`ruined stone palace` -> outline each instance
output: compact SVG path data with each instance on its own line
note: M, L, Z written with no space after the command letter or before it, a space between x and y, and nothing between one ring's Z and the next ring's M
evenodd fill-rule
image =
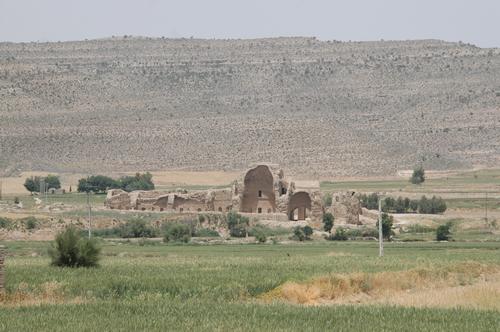
M111 209L137 210L148 211L195 212L227 212L233 210L242 213L271 215L275 214L286 215L289 220L307 220L320 221L325 211L331 211L336 218L355 224L359 222L359 214L361 210L358 200L351 194L334 194L332 207L324 207L323 198L318 181L293 181L285 177L283 170L276 164L257 164L249 169L228 188L188 192L179 190L171 192L149 191L135 191L129 193L119 189L109 190L104 204Z

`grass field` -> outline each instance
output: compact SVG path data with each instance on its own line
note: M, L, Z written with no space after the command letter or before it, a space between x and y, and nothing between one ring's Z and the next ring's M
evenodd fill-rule
M339 242L269 245L141 245L130 243L103 242L103 257L100 268L74 269L50 267L46 253L48 242L6 242L10 255L7 260L7 300L0 308L0 330L108 330L240 330L355 331L359 330L376 331L402 330L407 331L497 331L500 326L500 311L465 308L418 308L388 305L340 305L306 306L290 304L282 301L267 303L258 300L262 295L288 282L304 282L319 277L335 274L396 272L419 268L430 269L452 267L458 264L479 264L498 268L500 264L500 243L387 243L384 258L378 258L376 242Z

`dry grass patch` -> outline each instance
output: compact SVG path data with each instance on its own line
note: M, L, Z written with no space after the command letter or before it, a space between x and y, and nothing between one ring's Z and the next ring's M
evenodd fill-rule
M16 291L9 293L0 293L0 307L13 307L36 306L44 304L76 304L85 302L83 298L79 297L69 298L64 294L63 288L61 283L54 281L41 284L39 288L32 291L27 283L20 283Z
M371 273L333 274L328 276L316 278L306 282L288 282L259 297L266 302L275 301L283 301L298 304L314 305L323 304L367 303L382 303L411 306L469 306L492 309L500 309L500 297L496 296L500 282L500 267L470 262L445 267L435 268L420 268L404 271Z

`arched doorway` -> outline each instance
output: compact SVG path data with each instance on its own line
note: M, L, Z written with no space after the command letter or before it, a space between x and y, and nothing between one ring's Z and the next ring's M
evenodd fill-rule
M248 171L244 179L244 186L241 205L240 212L252 213L256 213L264 211L270 211L275 212L276 208L273 178L272 174L268 167L264 165L260 165L255 168Z
M305 220L308 216L311 210L311 199L309 194L305 192L299 192L292 195L289 202L288 211L288 216L289 220Z

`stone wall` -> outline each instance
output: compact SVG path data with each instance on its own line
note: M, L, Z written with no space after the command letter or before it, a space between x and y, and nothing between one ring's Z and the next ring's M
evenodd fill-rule
M332 205L329 210L334 215L335 219L335 225L341 225L350 224L359 225L360 221L359 217L362 212L361 205L358 197L355 192L343 192L341 193L334 193L332 196Z
M283 214L290 220L309 220L315 222L320 222L324 213L323 196L319 187L319 182L306 185L300 181L287 180L282 169L278 165L260 163L251 167L236 180L230 188L207 190L188 192L180 190L172 192L148 191L137 191L129 193L119 190L109 190L105 205L112 209L120 209L150 211L192 212L218 212L223 213L232 210L244 213L269 215L273 214ZM353 193L339 193L334 195L331 210L339 224L359 224L359 215L361 211L359 201Z

